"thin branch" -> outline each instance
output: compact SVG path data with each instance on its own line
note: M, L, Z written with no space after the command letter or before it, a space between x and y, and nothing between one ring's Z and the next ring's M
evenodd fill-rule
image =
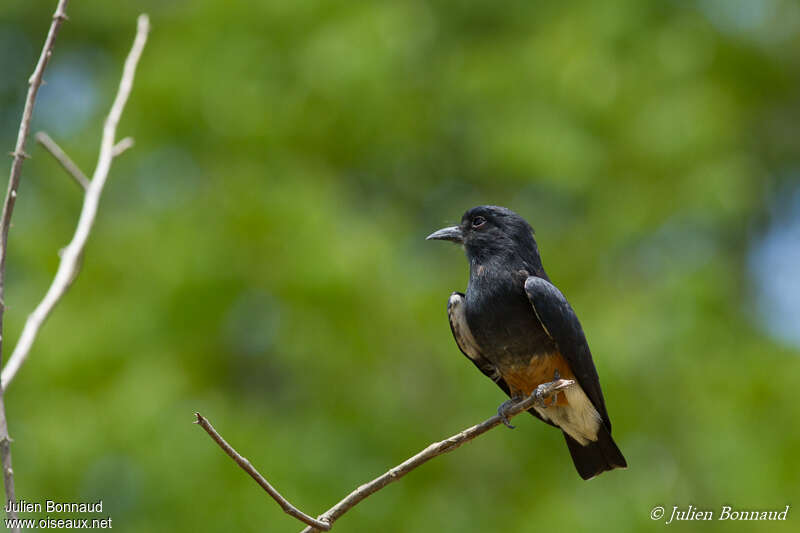
M370 495L401 478L413 470L437 456L450 452L501 424L502 420L500 416L496 415L447 439L431 444L415 455L371 481L360 486L323 514L316 520L296 508L275 490L268 482L245 458L240 455L219 435L205 418L196 412L196 422L203 427L217 444L243 469L256 480L273 499L288 513L308 525L301 533L309 533L317 531L329 531L336 520ZM551 398L560 391L574 384L573 380L559 379L540 385L537 392L510 406L505 413L509 419L533 407L537 402Z
M134 146L135 142L132 137L125 137L116 144L114 146L112 152L112 156L115 158L119 156L130 148Z
M52 50L59 30L62 23L66 18L65 10L69 0L59 0L43 49L33 73L28 81L29 85L15 148L12 154L14 158L12 163L8 187L0 220L0 292L3 288L4 270L8 233L20 179L22 163L27 156L25 149L37 93L43 81L43 74L52 54Z
M4 309L5 264L9 229L20 181L22 164L26 157L25 148L38 89L42 83L44 71L50 58L57 35L63 21L67 18L65 11L69 0L59 0L40 56L32 75L28 81L29 85L15 147L10 173L8 187L0 217L0 360L2 352L2 330ZM0 461L2 465L6 497L6 503L14 507L15 495L10 445L11 440L8 431L2 387L0 387ZM17 519L17 513L13 510L7 514L8 518Z
M466 429L450 438L432 444L412 457L378 477L354 490L350 494L319 517L321 520L332 524L337 519L367 497L391 483L396 481L416 468L437 456L452 451L504 422L498 414L483 422ZM508 419L529 409L542 399L549 399L559 391L575 384L573 380L561 379L539 385L539 399L536 393L513 405L506 411ZM315 530L307 527L302 533L308 533Z
M76 164L72 160L46 132L38 132L35 136L36 140L46 149L47 149L81 188L85 191L89 186L89 180Z
M131 91L137 64L144 48L149 30L149 18L143 14L138 17L137 32L132 48L126 60L119 88L109 114L105 121L97 166L85 195L83 205L74 235L71 241L63 250L56 274L45 296L28 318L15 348L0 377L1 386L4 390L12 380L28 356L32 345L40 328L52 310L67 290L77 274L80 264L79 260L95 220L101 194L107 179L113 158L116 130L120 117Z
M296 508L275 489L270 484L252 465L246 458L241 455L223 439L213 427L209 421L199 413L195 413L196 418L195 423L201 426L219 446L224 451L246 472L277 502L286 513L296 518L304 523L314 527L319 530L328 531L332 527L329 523L318 520L304 513Z

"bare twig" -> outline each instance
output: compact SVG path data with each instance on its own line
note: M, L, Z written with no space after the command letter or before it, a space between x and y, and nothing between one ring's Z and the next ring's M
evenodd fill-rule
M0 220L0 356L2 352L2 328L4 309L5 262L9 229L20 181L22 164L26 156L25 149L33 111L38 90L42 83L44 71L51 56L56 37L63 21L67 18L65 11L69 0L59 0L40 56L33 73L28 81L29 85L15 147L7 191ZM7 504L13 504L15 500L14 482L10 446L11 440L8 431L2 386L0 389L0 459L2 465ZM14 510L8 513L8 518L16 518L17 514Z
M196 422L203 427L214 440L236 463L256 480L273 499L288 513L309 526L301 533L310 533L316 531L327 531L331 529L333 522L370 495L401 478L413 470L437 456L452 451L502 423L500 416L496 415L445 440L433 443L420 452L371 481L360 486L323 514L316 520L296 508L276 491L256 469L221 437L204 417L196 412ZM560 379L540 385L540 398L547 400L560 391L574 384L573 380ZM533 393L532 395L512 405L506 412L509 419L533 407L539 401Z
M98 162L86 193L77 226L72 240L63 250L56 274L45 296L28 318L15 348L0 377L2 389L6 388L28 356L32 345L40 328L54 307L69 287L77 274L79 266L79 260L96 217L99 200L109 172L114 153L116 129L131 90L137 64L145 45L149 29L149 20L146 14L138 17L137 32L132 48L126 60L119 88L109 114L105 120Z
M219 446L273 498L281 507L286 513L296 518L304 523L324 531L328 531L331 527L329 523L318 520L300 511L284 498L252 465L246 458L241 455L225 441L213 427L209 421L199 413L195 413L196 418L195 423L201 426Z
M45 148L49 151L79 186L84 190L88 189L89 185L89 180L76 164L72 160L46 132L37 132L35 136L36 140Z
M115 158L119 156L130 148L134 146L135 142L132 137L125 137L116 144L114 146L112 152L112 156Z

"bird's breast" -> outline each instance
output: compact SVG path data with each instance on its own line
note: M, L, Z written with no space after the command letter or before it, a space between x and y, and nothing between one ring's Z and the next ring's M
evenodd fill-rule
M506 283L496 280L487 283L471 279L466 294L466 319L472 333L486 358L498 367L517 367L526 365L534 355L552 352L555 347L540 324L521 284L517 289L516 284Z
M552 381L557 378L574 379L574 375L567 361L557 352L534 355L526 364L515 364L499 369L499 373L509 386L512 395L529 396L540 384ZM556 399L560 405L567 403L565 396L559 394Z

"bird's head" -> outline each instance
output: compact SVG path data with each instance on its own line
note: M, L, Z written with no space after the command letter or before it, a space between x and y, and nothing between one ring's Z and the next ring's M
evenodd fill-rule
M525 219L509 209L497 206L479 206L468 210L463 216L459 225L440 229L428 236L426 240L447 240L462 244L470 261L482 263L494 258L507 259L519 258L535 269L542 267L532 228Z

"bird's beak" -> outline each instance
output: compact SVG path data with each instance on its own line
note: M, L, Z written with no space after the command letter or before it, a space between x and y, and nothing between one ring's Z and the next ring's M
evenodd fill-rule
M458 243L463 243L463 234L459 226L449 227L443 228L433 233L426 237L426 240L445 240L452 241Z

